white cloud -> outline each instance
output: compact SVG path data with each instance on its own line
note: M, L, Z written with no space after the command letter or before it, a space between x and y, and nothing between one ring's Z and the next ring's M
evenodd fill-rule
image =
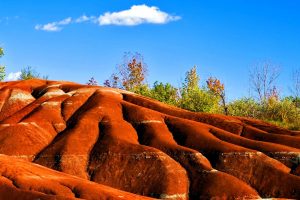
M21 72L19 71L17 72L13 72L9 73L7 77L6 76L5 81L14 81L19 79L21 75Z
M145 23L160 24L164 24L173 21L179 20L181 17L177 16L173 16L165 12L161 11L158 7L153 7L155 6L150 7L146 5L135 5L130 8L130 9L118 12L114 12L112 13L108 12L98 18L98 21L99 25L119 25L130 26L139 25Z
M72 22L72 18L70 17L67 18L62 20L56 23L59 25L67 25L71 23Z
M66 18L62 20L61 21L48 23L44 25L36 25L35 28L36 30L40 30L52 32L58 31L62 30L62 26L64 26L70 24L72 22L72 18L71 17L67 17L69 18Z
M49 31L50 32L59 31L62 29L55 24L57 23L47 23L49 24L41 25L36 25L35 28L37 30Z
M95 22L96 17L94 16L89 16L91 17L84 15L81 16L75 20L75 23L81 23L90 21L91 22Z
M73 20L71 17L66 18L60 21L48 23L43 25L38 24L35 27L36 30L41 30L45 31L54 32L61 31L63 27L72 23L81 23L88 22L95 23L101 26L106 25L115 25L130 26L134 26L146 23L157 24L165 24L172 21L176 21L182 18L181 17L168 14L168 13L161 11L158 7L152 6L151 7L144 4L145 5L133 5L130 9L117 12L107 12L99 16L99 17L83 15Z

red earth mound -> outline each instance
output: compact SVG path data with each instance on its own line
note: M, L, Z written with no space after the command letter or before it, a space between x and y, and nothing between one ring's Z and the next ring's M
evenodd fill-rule
M153 198L170 199L238 199L283 198L300 199L300 133L280 128L258 120L185 111L136 94L120 90L102 87L89 86L66 82L38 80L7 82L0 83L0 199L149 199Z

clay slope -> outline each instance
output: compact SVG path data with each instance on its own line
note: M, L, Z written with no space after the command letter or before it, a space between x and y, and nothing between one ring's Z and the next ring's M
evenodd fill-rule
M121 90L81 85L73 83L38 80L0 83L0 154L6 154L0 156L0 199L72 199L76 198L89 199L140 199L147 198L178 199L235 199L282 198L300 199L300 133L283 129L261 121L251 119L190 112L166 105L154 100Z

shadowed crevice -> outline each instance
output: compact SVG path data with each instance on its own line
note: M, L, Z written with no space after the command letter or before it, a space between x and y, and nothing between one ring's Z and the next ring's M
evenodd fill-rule
M93 146L90 151L90 154L87 166L87 171L86 169L89 179L89 180L93 181L94 179L94 174L97 169L97 166L95 166L91 167L91 163L96 161L101 158L101 155L98 154L99 148L101 145L102 140L105 134L104 127L104 126L100 121L98 125L99 129L99 132L98 137L96 142Z
M95 91L87 100L82 103L80 107L78 107L74 113L69 119L66 123L66 127L62 132L58 133L50 143L42 150L38 153L33 162L35 162L43 155L46 150L52 146L57 142L64 137L65 133L67 132L75 126L80 117L85 111L91 107L90 103L95 95ZM57 157L62 157L58 155L57 155ZM60 159L56 159L59 161L60 161ZM62 113L62 110L61 111ZM56 155L55 156L56 158Z

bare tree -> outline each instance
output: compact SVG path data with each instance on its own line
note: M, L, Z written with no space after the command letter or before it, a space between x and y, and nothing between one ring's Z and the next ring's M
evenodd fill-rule
M138 53L125 52L123 59L123 61L117 68L117 72L112 74L110 78L111 79L105 80L104 85L108 87L113 87L123 89L130 91L135 91L135 89L144 84L145 84L146 80L147 72L147 65L144 61L142 54Z
M94 77L91 77L86 84L92 86L97 86L98 84L98 83Z
M297 107L299 107L300 103L300 69L293 71L293 84L291 90L293 94L294 100Z
M269 62L262 62L253 67L253 68L250 72L250 82L255 93L257 93L260 102L265 102L265 100L269 98L268 97L272 95L274 88L278 88L276 86L276 81L280 75L279 71L279 67Z
M293 85L292 89L293 95L297 98L299 98L300 96L300 69L293 72Z

